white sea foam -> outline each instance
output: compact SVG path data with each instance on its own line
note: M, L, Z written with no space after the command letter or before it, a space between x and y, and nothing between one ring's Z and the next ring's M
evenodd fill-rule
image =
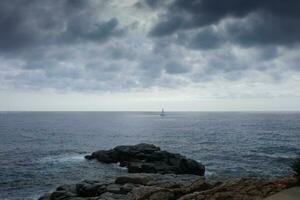
M214 173L209 171L205 170L205 176L210 176L214 175Z
M48 156L41 159L40 160L41 163L56 163L73 162L79 162L84 161L84 155L80 154L63 154L65 155L52 156Z
M127 167L121 167L119 161L118 163L113 165L114 167L115 168L120 169L126 171L127 171Z
M273 158L277 159L276 158L291 159L297 156L297 154L292 154L276 153L271 153L273 154L267 153L261 153L263 152L259 153L253 154L255 156L259 156Z

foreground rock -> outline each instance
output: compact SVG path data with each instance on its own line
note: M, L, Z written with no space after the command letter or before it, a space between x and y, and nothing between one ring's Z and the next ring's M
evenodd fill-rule
M205 172L205 167L200 163L194 160L185 157L179 154L175 154L160 150L160 148L156 146L149 144L137 144L139 145L125 146L118 146L110 150L100 150L95 152L90 155L86 156L85 158L90 160L95 159L103 163L120 163L120 166L128 168L128 172L133 173L149 173L172 174L193 174L203 176Z
M57 190L52 193L47 194L40 198L40 200L177 200L215 200L217 199L224 200L228 199L233 200L259 200L271 195L290 186L290 179L284 179L270 180L251 177L235 178L229 179L223 182L207 182L203 177L195 175L177 175L167 174L163 175L155 174L143 174L130 174L111 179L96 181L85 181L72 185L64 185L57 188Z
M216 199L225 200L261 200L280 191L292 186L294 180L291 178L283 178L272 180L254 177L241 177L239 178L233 178L226 181L211 189L204 191L196 192L182 196L179 200L218 200Z
M114 179L100 180L101 181L86 180L76 184L70 185L64 185L57 188L54 192L47 194L40 198L40 200L81 200L116 200L121 199L126 200L134 199L138 200L147 199L157 200L172 199L176 199L186 194L196 191L204 190L212 187L211 185L206 183L203 177L195 175L183 175L167 174L163 175L157 174L147 174L142 173L138 174L130 174L118 177Z

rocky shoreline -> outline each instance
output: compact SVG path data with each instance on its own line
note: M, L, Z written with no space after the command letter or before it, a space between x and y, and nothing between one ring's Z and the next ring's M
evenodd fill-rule
M67 185L63 185L57 188L54 192L46 194L38 199L41 200L136 200L207 200L227 199L238 200L253 200L262 199L289 187L296 181L293 177L286 177L274 179L269 179L254 177L227 178L226 180L208 180L204 177L205 169L202 164L187 158L179 154L175 154L163 151L158 147L150 144L139 144L131 146L118 146L110 150L99 150L85 157L89 160L94 159L104 163L120 163L120 166L127 166L129 174L117 177L100 180L88 180L82 181L76 184Z

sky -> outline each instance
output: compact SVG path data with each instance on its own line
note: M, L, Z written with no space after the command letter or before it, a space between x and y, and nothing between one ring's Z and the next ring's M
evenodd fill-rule
M187 0L58 0L0 0L0 110L5 111L156 111L164 107L166 111L269 111L273 110L296 111L300 109L300 0L294 0Z

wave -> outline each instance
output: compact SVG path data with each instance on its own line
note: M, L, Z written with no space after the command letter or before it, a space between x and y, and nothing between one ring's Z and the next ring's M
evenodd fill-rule
M62 155L48 156L44 157L39 160L40 163L57 163L74 162L81 162L85 160L85 159L83 154L64 154Z

